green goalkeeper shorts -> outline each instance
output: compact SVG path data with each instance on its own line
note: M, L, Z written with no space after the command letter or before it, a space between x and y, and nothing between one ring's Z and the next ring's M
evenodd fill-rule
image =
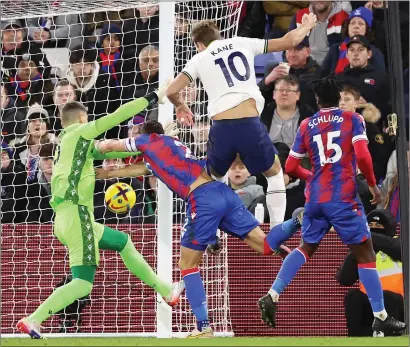
M86 265L93 266L98 266L99 262L99 241L103 235L104 229L103 225L95 222L93 212L86 207L81 205L75 205L71 203L60 207L56 212L54 227L54 235L58 238L60 242L68 248L69 252L69 257L70 267Z

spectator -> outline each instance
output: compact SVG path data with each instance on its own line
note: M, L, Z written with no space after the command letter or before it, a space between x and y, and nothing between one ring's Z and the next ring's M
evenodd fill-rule
M250 175L247 169L239 157L233 162L233 163L228 171L229 184L233 190L237 193L248 210L254 214L257 203L263 203L266 210L265 212L265 216L267 215L267 211L265 199L265 194L262 186L256 184L256 177Z
M67 78L69 82L77 88L79 95L79 99L88 109L89 120L91 121L113 112L119 107L121 101L120 96L117 90L115 81L106 74L100 71L100 67L97 61L97 51L93 49L84 50L78 47L71 52L69 60L70 66L67 72ZM108 137L118 137L119 133L119 128L117 127L106 133Z
M45 79L43 75L43 70L42 61L38 60L38 55L33 55L27 51L17 58L17 71L15 75L10 76L6 85L8 90L8 95L16 95L14 106L20 108L28 106L35 103L46 103L47 99L50 95L54 87L50 80Z
M39 154L39 161L38 165L39 169L37 175L37 179L34 183L29 185L28 192L28 201L29 221L32 221L40 223L52 223L54 216L54 214L49 202L51 198L51 178L53 171L53 156L56 146L54 143L46 143L40 147Z
M344 11L342 6L339 2L331 1L310 1L310 7L299 10L293 17L289 29L290 30L294 29L301 24L303 15L307 13L314 13L317 17L317 23L310 33L309 37L309 41L311 49L311 57L320 65L321 65L331 45L338 44L342 41L341 30L343 23L348 16L348 13Z
M65 47L72 48L78 45L82 45L84 38L82 35L82 24L80 20L80 15L76 14L69 14L67 15L52 16L33 18L28 18L26 21L28 28L28 37L35 42L43 47L49 48L58 47ZM61 3L58 1L53 1L47 13L56 13Z
M126 25L124 25L124 49L130 54L128 55L134 58L138 57L142 49L149 44L158 44L159 40L159 6L157 5L136 7L134 18L128 21Z
M272 142L281 142L286 144L291 147L295 139L297 130L302 120L313 115L315 111L309 106L300 101L301 94L300 89L300 85L297 79L291 75L284 75L286 76L277 78L275 82L275 88L273 94L273 101L270 103L265 105L261 115L261 121L267 128Z
M14 158L20 165L18 166L24 167L27 173L27 180L30 184L37 178L39 158L39 153L41 145L48 143L54 143L58 141L54 134L47 132L48 124L48 113L43 107L37 104L33 104L29 109L26 120L26 127L27 131L25 136L16 139L9 144L14 148Z
M292 20L293 15L295 15L297 11L306 7L309 6L309 1L263 1L262 4L266 14L273 16L273 24L265 35L265 38L271 39L274 38L279 38L283 37L286 33L289 27Z
M50 75L51 67L45 55L37 44L26 41L26 33L22 24L19 20L14 20L10 21L1 21L1 57L2 72L7 77L15 76L19 58L25 53L29 53L43 70L41 73L44 79L48 79Z
M179 14L175 15L174 38L174 50L175 54L174 59L175 72L180 73L188 61L195 53L195 48L192 42L191 35L190 25L191 19L189 12L184 12L183 14Z
M76 87L74 85L70 84L68 80L64 79L56 83L53 94L53 105L48 108L48 112L50 116L50 128L58 135L62 129L61 121L60 117L62 108L67 102L76 100L78 99Z
M114 213L107 208L105 202L105 191L113 184L120 182L129 184L137 193L142 190L142 184L135 178L124 178L120 179L114 178L115 179L99 180L96 181L94 198L94 213L96 222L104 224L118 224L136 222L135 218L137 218L140 213L140 206L137 204L127 213L122 214ZM120 159L104 159L102 168L109 171L119 169L124 167L124 162ZM137 199L139 202L142 198Z
M158 88L158 80L159 58L159 50L157 46L152 45L148 45L142 49L139 55L138 62L139 60L139 65L136 77L134 84L135 85L134 98L140 97L147 94L152 91Z
M8 143L16 137L22 136L24 132L23 127L23 123L25 120L25 116L24 112L13 106L14 104L14 99L8 95L6 87L2 84L0 84L1 99L0 106L0 118L2 134L4 141Z
M240 25L238 29L238 36L248 37L255 38L263 38L265 33L266 19L266 14L261 1L250 1L248 2L243 2L243 6L246 7L246 17Z
M311 52L308 38L305 38L301 43L294 48L286 51L286 60L290 67L289 71L285 65L278 63L270 64L268 63L265 69L265 78L260 81L258 85L267 103L271 102L274 88L274 83L278 78L290 75L297 77L300 83L301 99L304 103L308 104L313 110L317 109L316 99L309 85L310 81L318 79L320 75L320 69L316 61L310 56Z
M373 12L373 25L374 41L383 53L386 58L389 59L390 55L387 50L386 24L385 20L387 13L385 12L389 11L387 1L367 1L364 6ZM399 1L399 24L401 37L400 37L403 67L407 69L409 62L409 1Z
M388 314L397 319L404 319L403 279L401 257L401 251L400 240L397 238L393 238L396 231L396 223L392 214L385 210L375 210L367 216L372 236L373 246L376 253L376 268L380 277L383 290L385 307ZM370 303L363 285L360 283L360 289L351 289L346 295L344 299L344 304L346 320L348 332L348 336L372 336L373 332L372 325L374 318ZM343 286L352 286L355 282L359 280L357 262L352 252L349 252L343 263L340 267L336 275L337 281ZM392 335L391 332L386 332L386 335Z
M360 104L360 92L353 86L346 85L341 93L341 97L339 105L340 109L351 112L360 112L363 116L366 122L366 132L369 143L368 144L369 150L372 158L376 180L377 182L381 182L385 176L388 161L393 150L393 144L388 134L384 132L378 123L381 117L380 111L372 104Z
M348 19L343 23L342 34L344 41L340 44L336 44L331 46L322 65L322 76L328 76L333 71L337 74L341 73L349 65L349 61L347 57L347 43L350 39L352 37L356 35L362 35L367 37L370 42L373 17L372 11L364 7L360 7L351 13ZM385 61L383 53L378 48L371 44L372 55L369 62L378 69L385 71Z
M360 91L361 96L360 103L372 103L381 111L382 117L386 117L390 110L389 102L390 98L390 88L387 74L382 69L378 69L372 65L369 61L372 55L371 46L367 38L361 35L356 35L351 38L347 44L347 57L349 61L349 66L341 73L336 76L337 79L348 84L353 85L356 89Z
M131 96L123 95L123 89L132 84L135 77L135 58L131 58L124 59L122 43L123 37L121 30L118 26L109 23L104 25L99 40L99 50L98 61L100 65L100 70L109 80L109 85L115 85L118 93L121 97L122 102L125 102Z
M383 202L377 207L390 211L398 223L400 222L400 205L399 188L398 173L397 173L387 175L382 184L381 191L383 198Z
M6 142L1 141L1 223L21 223L26 222L27 216L26 182L26 176L24 172L24 168L19 167L20 164L15 162L13 159L13 151Z

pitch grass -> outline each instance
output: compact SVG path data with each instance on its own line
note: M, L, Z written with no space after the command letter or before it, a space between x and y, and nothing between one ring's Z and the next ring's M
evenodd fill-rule
M12 339L8 338L1 339L1 346L113 346L210 346L251 346L253 347L262 346L330 346L334 347L339 346L409 346L409 337L377 338L346 338L348 337L336 338L321 337L291 338L284 337L276 338L270 337L236 338L190 339L167 339L145 338L61 338L52 338L45 340L33 340L26 338L16 338Z

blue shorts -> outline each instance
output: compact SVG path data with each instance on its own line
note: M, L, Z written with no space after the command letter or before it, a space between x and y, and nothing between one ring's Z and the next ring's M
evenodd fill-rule
M354 244L359 244L371 237L370 230L367 222L367 218L363 207L361 203L354 203L340 202L336 203L331 202L327 203L306 203L302 226L302 238L305 243L318 244L330 229L333 226L343 243L347 245Z
M250 118L246 118L226 120L219 120L213 121L210 131L207 147L207 162L208 170L212 169L221 176L224 176L234 161L237 154L239 154L248 171L253 175L259 174L271 168L275 160L275 155L278 153L271 140L264 124L262 124L259 117L254 117Z
M182 246L193 249L202 251L206 249L208 245L216 243L216 234L218 228L227 233L241 239L245 239L248 233L260 224L253 215L247 209L238 195L228 186L220 182L213 181L202 185L197 188L189 195L188 199L186 219L183 228L183 233L181 241Z

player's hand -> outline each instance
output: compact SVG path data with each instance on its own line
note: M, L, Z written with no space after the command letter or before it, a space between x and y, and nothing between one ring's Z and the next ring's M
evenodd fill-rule
M182 103L180 106L176 107L176 114L178 121L181 125L188 126L194 125L193 124L193 114L190 109L186 104Z
M101 168L95 168L96 178L97 179L108 179L109 177L109 171L107 170L105 170Z
M308 28L308 29L312 29L316 25L317 21L317 18L315 14L311 13L307 14L304 14L302 18L302 25Z
M179 135L180 131L177 126L177 123L175 122L170 122L166 124L165 123L164 129L165 135L172 137L178 138L178 133Z
M286 67L283 65L279 65L276 67L266 76L265 81L265 85L269 85L278 79L278 78L283 77L288 75L288 71Z
M207 254L212 255L218 255L221 253L222 249L219 237L216 237L216 242L213 244L208 246L206 250Z
M369 187L369 189L373 197L374 198L370 201L372 205L377 205L381 203L382 201L382 195L377 185L373 187Z
M166 91L170 83L171 79L170 78L166 80L166 82L161 85L158 90L155 90L156 95L157 93L158 99L158 103L160 104L164 104L166 100Z

